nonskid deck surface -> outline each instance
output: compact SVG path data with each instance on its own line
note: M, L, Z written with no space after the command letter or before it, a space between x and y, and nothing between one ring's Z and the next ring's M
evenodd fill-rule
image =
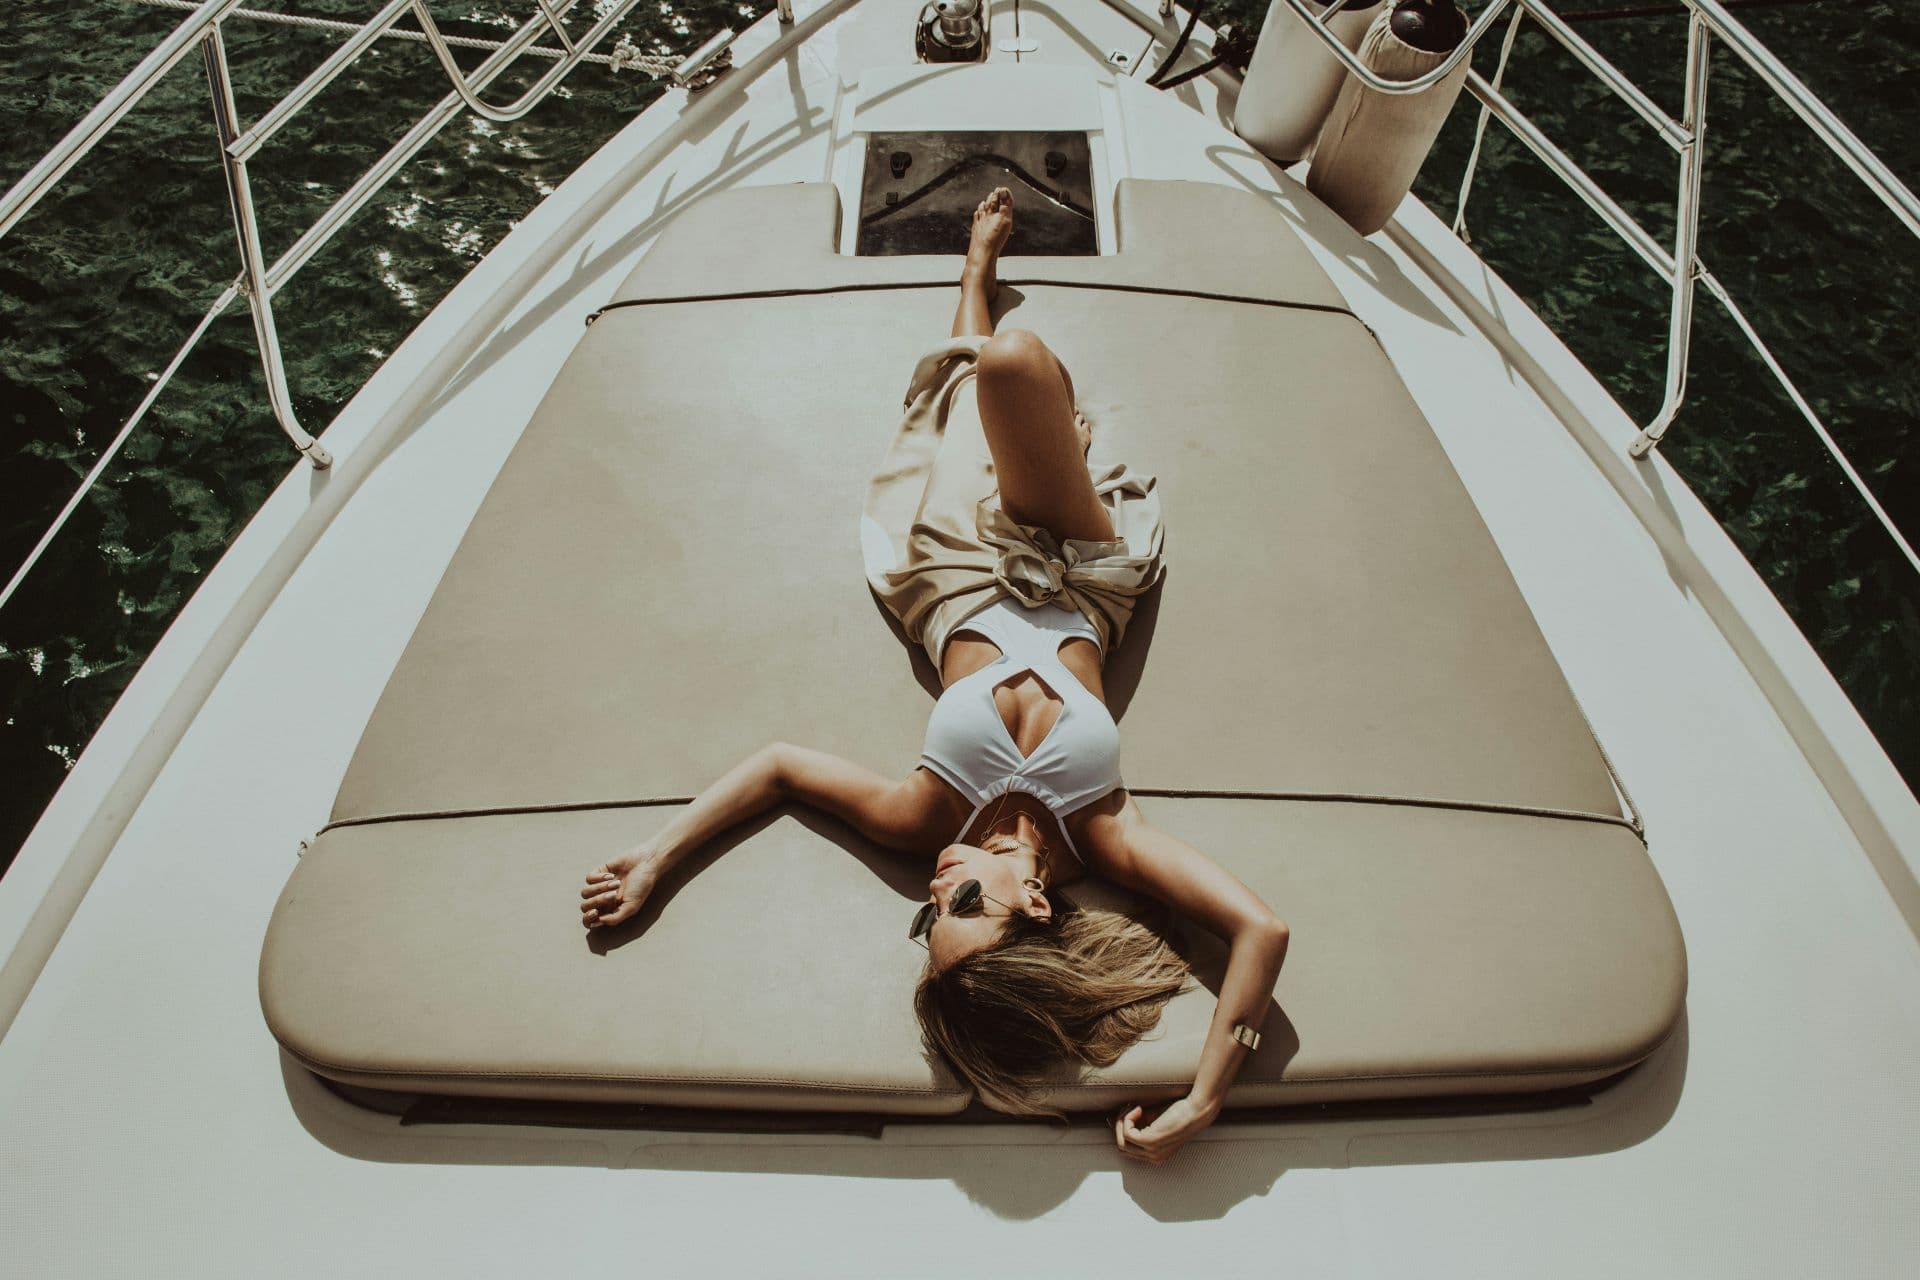
M1690 989L1682 1029L1645 1064L1583 1106L1475 1117L1222 1122L1163 1170L1124 1163L1102 1129L898 1127L879 1138L705 1136L585 1127L407 1126L340 1100L279 1053L261 1020L255 985L261 933L304 839L323 822L361 728L480 498L590 309L631 266L668 209L731 151L721 182L817 181L831 174L832 30L753 87L741 128L718 129L640 181L509 325L456 391L387 457L255 629L122 836L0 1048L0 1201L9 1207L9 1251L24 1274L91 1274L159 1261L213 1272L460 1269L516 1275L567 1259L591 1268L698 1261L704 1269L976 1274L978 1258L1011 1250L1041 1272L1120 1274L1190 1265L1203 1251L1222 1272L1502 1274L1802 1272L1830 1264L1828 1239L1847 1238L1849 1274L1900 1274L1920 1252L1896 1193L1919 1173L1909 1067L1920 1047L1915 943L1837 812L1737 660L1592 464L1456 310L1380 237L1358 246L1216 124L1146 95L1125 97L1133 172L1272 189L1407 381L1482 513L1558 660L1647 818L1651 852L1687 937ZM871 40L871 5L842 20L850 44ZM929 1253L930 1228L967 1251ZM1634 660L1657 637L1659 663Z

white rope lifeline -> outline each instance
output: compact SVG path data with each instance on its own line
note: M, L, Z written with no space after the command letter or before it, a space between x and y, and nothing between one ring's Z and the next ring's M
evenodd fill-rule
M1697 277L1724 307L1798 410L1913 568L1920 573L1920 557L1892 520L1825 426L1736 304L1715 277L1702 266Z
M239 295L237 285L230 285L213 304L100 457L50 526L0 593L0 608L4 606L114 458L211 324Z

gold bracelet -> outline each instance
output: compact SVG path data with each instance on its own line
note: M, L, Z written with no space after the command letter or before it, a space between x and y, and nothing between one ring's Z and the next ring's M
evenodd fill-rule
M1261 1041L1261 1034L1245 1023L1236 1023L1232 1029L1231 1034L1233 1039L1244 1045L1250 1050L1257 1050Z

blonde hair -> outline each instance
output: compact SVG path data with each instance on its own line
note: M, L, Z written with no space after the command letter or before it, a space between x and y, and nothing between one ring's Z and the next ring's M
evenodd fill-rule
M1047 923L1022 914L1008 918L1000 938L937 970L930 963L916 987L914 1005L925 1039L991 1107L1008 1113L1065 1117L1062 1111L1037 1105L1027 1094L1042 1069L1061 1059L1105 1067L1156 1026L1165 1003L1187 986L1191 969L1165 936L1145 924L1113 911L1073 911Z

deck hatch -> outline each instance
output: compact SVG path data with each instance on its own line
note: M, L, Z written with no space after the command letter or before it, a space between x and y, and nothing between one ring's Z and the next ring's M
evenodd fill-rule
M874 132L867 135L856 255L861 256L964 254L969 244L971 210L997 186L1011 187L1019 213L1005 255L1094 255L1099 252L1089 137L1085 131L950 131L946 132Z

